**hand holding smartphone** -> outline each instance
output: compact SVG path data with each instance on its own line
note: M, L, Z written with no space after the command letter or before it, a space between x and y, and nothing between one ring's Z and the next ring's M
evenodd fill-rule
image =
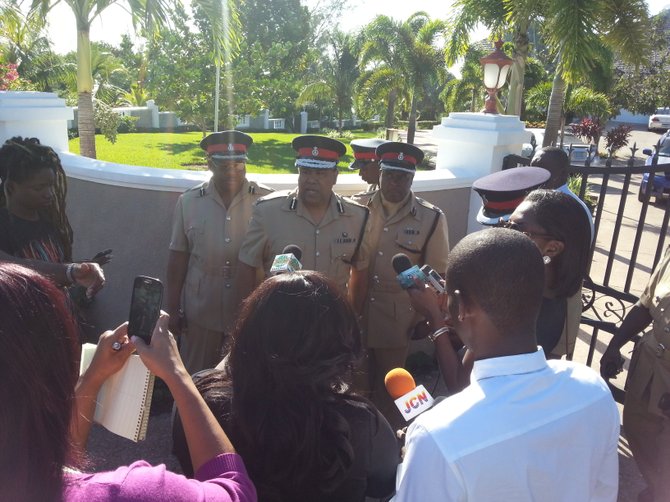
M102 266L103 265L107 264L112 258L112 249L107 249L98 253L90 260Z
M134 281L129 318L128 331L128 337L136 336L140 337L149 345L153 331L160 314L163 292L163 286L160 280L145 276L137 276Z

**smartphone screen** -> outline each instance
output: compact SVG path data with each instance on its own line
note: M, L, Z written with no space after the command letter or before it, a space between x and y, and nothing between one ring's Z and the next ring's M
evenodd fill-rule
M137 336L143 339L146 343L150 342L152 333L159 316L162 302L163 290L163 286L159 279L143 276L137 276L134 281L129 318L128 333L128 337Z

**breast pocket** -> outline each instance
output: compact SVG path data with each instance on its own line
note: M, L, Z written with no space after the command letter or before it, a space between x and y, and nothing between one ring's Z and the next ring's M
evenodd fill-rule
M331 246L331 262L340 261L346 263L350 263L356 248L356 243L332 243Z
M206 246L204 241L206 234L202 225L203 224L192 224L186 227L185 231L188 243L189 253L199 257L206 255Z
M408 227L398 231L395 242L397 246L405 252L417 255L421 253L423 241L419 229Z

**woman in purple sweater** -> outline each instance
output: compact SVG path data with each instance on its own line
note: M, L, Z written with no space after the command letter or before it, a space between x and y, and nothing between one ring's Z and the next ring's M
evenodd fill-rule
M179 357L173 337L167 330L167 315L161 316L149 346L137 339L128 340L125 324L101 335L97 350L89 369L78 379L78 347L75 324L66 306L63 293L49 281L35 272L14 264L0 263L0 415L0 500L25 501L197 501L256 501L256 493L243 464L224 432L196 390ZM77 470L91 425L97 392L105 380L121 368L133 350L137 351L147 367L169 386L181 415L196 475L193 480L167 471L164 465L153 467L142 460L110 472L87 474ZM122 345L118 352L112 348L116 341Z

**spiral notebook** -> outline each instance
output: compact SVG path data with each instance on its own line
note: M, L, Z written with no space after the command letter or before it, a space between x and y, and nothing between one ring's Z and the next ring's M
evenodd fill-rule
M98 394L94 418L94 422L99 423L111 432L136 442L145 440L149 417L155 377L146 367L137 354L132 354L122 369L105 381ZM84 372L90 364L96 349L96 344L87 343L82 346L82 352L80 366L80 374Z

